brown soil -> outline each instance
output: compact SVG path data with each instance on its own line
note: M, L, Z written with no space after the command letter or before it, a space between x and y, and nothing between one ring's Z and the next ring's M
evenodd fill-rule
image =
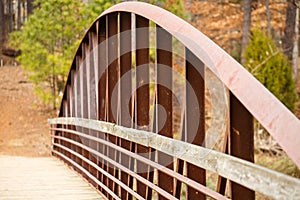
M34 93L34 85L27 80L22 69L19 67L9 66L0 67L0 155L5 155L28 156L32 157L39 156L46 156L50 155L50 147L51 141L49 133L49 127L47 124L47 119L51 115L43 110L39 103L38 99Z
M190 1L184 0L185 4L187 7L188 12L194 16L192 24L226 51L232 55L238 53L234 51L239 51L239 43L241 42L242 34L242 27L243 11L242 4L235 0L205 1ZM271 26L274 37L279 38L283 37L283 32L285 21L286 1L280 0L270 0ZM267 26L265 2L261 0L256 1L258 2L253 3L251 19L252 27L267 30Z

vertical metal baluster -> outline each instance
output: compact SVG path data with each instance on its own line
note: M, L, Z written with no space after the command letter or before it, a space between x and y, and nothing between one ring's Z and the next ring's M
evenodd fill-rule
M92 39L93 55L93 61L92 59L93 64L94 78L93 76L95 83L94 81L95 86L94 84L95 96L90 100L95 102L93 102L95 105L95 111L94 109L95 115L95 119L98 119L99 113L98 109L99 109L98 95L99 97L98 83L100 78L99 75L99 36L99 19L95 24L94 31L92 34Z
M227 180L227 179L221 176L218 176L217 187L216 191L221 194L224 195L225 195ZM228 154L228 134L230 133L226 132L224 140L224 144L223 149L222 149L225 154Z
M60 109L60 114L62 117L66 117L66 99L62 99L62 103ZM66 137L66 132L62 131L60 131L60 136L65 137ZM63 140L61 140L60 143L62 146L66 146L67 142ZM61 153L65 155L68 153L68 152L62 149L61 148ZM67 126L63 125L60 125L59 123L58 127L60 128L64 128ZM67 160L63 159L65 163L69 164L68 163Z
M66 85L66 99L64 103L64 114L65 112L64 116L67 117L69 116L69 104L68 106L69 102L68 93L69 87L70 86ZM66 138L70 138L69 137L70 134L67 132L65 132L64 135ZM70 144L69 142L65 142L65 146L70 149ZM70 158L71 154L71 152L70 154L67 150L65 153L66 156ZM68 129L68 125L65 125L64 128ZM70 164L69 162L66 163Z
M55 138L54 141L54 143L58 143L59 144L64 145L64 140L59 139ZM64 113L64 106L60 107L59 117L63 117ZM61 131L55 131L55 134L58 136L64 136L64 133ZM58 147L57 150L59 152L64 154L65 151L62 149ZM63 128L64 126L60 124L56 124L56 126L55 124L56 128ZM62 158L61 159L65 162L67 161ZM62 99L62 103L63 101L64 103L64 99ZM61 104L64 105L63 103Z
M65 112L64 116L66 117L69 117L70 115L70 98L69 94L70 86L69 84L66 84L65 89L65 93L64 98L66 99L64 103L64 114ZM64 134L66 138L70 139L70 133L66 132ZM67 148L71 149L70 144L69 142L66 142L65 145ZM71 157L71 153L70 153L66 151L66 154L65 155L70 158ZM63 128L69 129L69 125L65 125L65 127ZM68 161L67 163L70 165L70 164Z
M96 90L95 69L94 48L95 42L94 42L96 35L95 30L90 30L89 35L89 46L88 50L89 54L88 56L89 58L88 63L89 61L88 86L88 107L89 105L88 114L88 118L91 119L96 119L97 113L96 108L97 110L96 99ZM89 146L93 149L97 150L97 144L95 141L91 140L89 144ZM97 164L97 161L96 156L90 153L89 155L90 157L89 158L92 162ZM90 167L90 171L93 176L97 178L97 171L94 167ZM89 134L92 136L97 136L97 131L93 130L89 130ZM94 183L95 188L96 187L96 183Z
M98 108L99 110L99 105L98 98L99 94L98 83L100 78L99 75L99 20L94 23L94 29L91 35L92 51L92 59L91 61L93 64L94 77L93 75L94 83L94 87L95 93L91 100L94 105L95 103L95 110L93 111L95 114L95 118L93 119L98 119L99 113Z
M51 133L55 135L55 136L59 136L60 134L60 132L58 131L52 131ZM54 144L58 144L60 141L56 138L54 138L53 141ZM59 152L60 152L60 148L58 148L58 147L54 145L53 148L53 150L55 150ZM58 128L58 125L56 124L54 125L52 125L51 128ZM53 155L55 155L54 153Z
M186 140L185 135L186 135L185 130L185 110L183 109L182 113L181 122L181 126L180 130L181 134L181 140L184 141ZM175 187L174 185L175 191L175 197L179 199L180 199L182 190L181 192L182 185L181 181L180 181L176 179L175 182ZM177 173L183 175L184 169L184 161L180 159L177 159Z
M88 118L88 113L87 88L87 69L86 50L86 46L87 46L86 42L86 38L84 38L83 42L81 45L82 49L81 64L81 76L80 74L81 80L80 84L81 100L81 118ZM83 149L82 150L82 154L85 158L89 158L89 153L87 150ZM81 138L81 140L83 144L88 146L89 144L89 140L85 138ZM87 170L89 171L89 164L83 161L83 167ZM82 128L82 131L83 133L88 135L89 133L88 129L84 128ZM90 181L90 179L86 176L84 176L86 179Z
M131 127L132 123L132 117L130 99L132 91L132 78L131 74L132 64L131 41L132 34L131 31L131 13L120 12L120 79L121 77L120 84L120 105L121 109L120 118L120 125L126 127ZM127 155L121 154L120 157L122 165L130 169L130 157ZM119 141L121 147L131 151L132 142L127 140L121 139ZM132 199L132 195L128 193L125 189L121 188L121 199L123 200ZM129 175L121 170L121 181L127 185L129 185Z
M72 117L77 117L78 111L77 105L78 103L78 85L77 81L78 77L78 73L77 56L75 58L75 71L74 69L71 73L71 83L73 87L72 90L73 88L72 96L73 94L73 113ZM80 160L77 156L73 155L73 159L76 163L80 164ZM73 147L74 151L78 153L80 148L75 145L73 145ZM79 141L79 137L76 135L72 134L73 136L73 140L75 141ZM76 126L72 126L73 130L77 130L77 128ZM77 168L76 169L77 171Z
M91 103L90 105L91 91L91 74L90 51L90 44L89 39L90 31L85 37L84 53L84 64L85 68L84 73L84 93L85 95L84 100L85 98L84 105L84 118L86 118L90 119L90 109ZM92 141L89 139L86 140L85 141L85 145L88 145L86 146L91 147L91 146ZM92 155L90 152L86 151L85 150L86 155L86 159L87 158L91 160ZM90 135L91 135L91 130L87 129L85 129L85 134ZM91 174L91 170L94 168L88 164L87 166L88 168L87 169ZM92 184L96 184L90 179L89 177L89 182L91 182Z
M253 117L249 112L234 95L230 92L230 126L229 151L230 155L252 162L254 162L254 138ZM231 182L231 197L233 200L242 198L246 200L251 200L255 199L255 192L236 183Z
M67 103L66 108L67 106L67 115L65 116L70 117L71 115L71 102L70 89L71 91L70 80L66 85L67 90L66 88ZM67 134L67 138L70 139L71 139L72 134L68 133ZM71 145L68 141L67 146L70 150L71 149ZM70 125L67 125L66 128L69 129L71 128ZM70 153L69 153L68 156L70 159L72 154Z
M204 146L205 132L205 91L204 72L205 66L190 50L186 48L186 78L191 87L186 87L186 135L187 142L197 145L201 145ZM187 163L187 177L192 179L206 186L206 174L205 170L195 166L194 164ZM205 195L201 194L196 190L190 187L187 187L187 199L206 199ZM195 127L195 120L199 120L198 127ZM195 96L192 95L195 94Z
M84 118L92 119L91 118L92 114L91 112L93 105L91 102L91 98L92 98L94 92L94 88L91 86L95 84L94 82L93 75L94 77L93 70L94 70L93 65L93 61L91 57L92 49L91 38L90 36L92 32L90 29L90 31L86 36L84 40L85 40L85 45L83 46L84 50L84 67L85 65L84 72L84 86L83 86L85 98L84 96ZM85 151L85 154L89 160L93 161L93 156L94 155L87 151ZM88 165L88 171L95 176L96 172L96 171L92 166ZM89 139L88 139L86 140L85 141L86 145L93 148L92 146L95 142ZM90 135L92 135L93 130L88 129L84 129L85 134ZM91 180L88 180L95 186L97 186L95 182Z
M138 129L148 130L150 120L149 115L149 84L142 86L142 85L149 82L149 20L140 16L136 16L136 87L137 89L136 94L135 113L136 111L135 121L138 127L134 127ZM149 170L149 166L141 162L138 161L136 162L138 174L147 179L148 179ZM147 196L147 186L141 182L137 181L137 193L146 199ZM136 145L136 152L141 155L145 157L149 158L149 148L141 145Z
M223 140L224 140L223 146L222 148L222 152L226 154L229 154L229 150L230 128L230 123L229 116L226 122L226 130L225 135ZM221 194L225 196L226 189L227 183L227 179L221 176L218 176L217 185L216 191ZM230 90L226 89L226 99L227 97L226 105L226 109L228 112L229 114L229 110L230 106L229 104L230 98L229 91Z
M172 36L166 31L157 25L156 30L156 37L157 59L157 68L156 72L157 86L157 103L166 110L158 109L157 114L157 126L158 134L168 137L173 138L173 125L172 90ZM163 173L158 172L158 186L171 194L174 192L174 188L173 177ZM161 152L158 152L158 163L168 168L173 170L173 157ZM159 200L166 199L166 198L160 195L159 196Z
M74 67L70 68L72 69L70 73L71 78L70 81L69 98L70 96L69 104L70 102L70 117L74 117L75 116L74 113L75 112L74 109L75 109L74 106L75 101L74 92L74 70L72 68ZM74 134L70 134L70 139L74 141L75 141L75 136ZM69 125L69 129L71 130L75 130L75 127L73 125ZM75 151L75 146L72 144L70 144L70 146L71 150ZM75 157L72 153L71 155L71 159L74 161L75 161Z
M82 113L83 107L83 103L82 105L83 99L83 68L85 67L83 67L82 48L83 42L80 47L80 53L78 53L78 68L79 66L77 77L77 82L78 88L77 86L78 94L77 105L78 109L78 113L77 117L80 118L84 117L83 116L83 111ZM85 150L80 147L77 147L79 148L79 154L83 155ZM83 167L85 167L84 161L81 158L80 160L80 165ZM81 127L77 127L77 130L82 133L83 133L83 128ZM78 137L80 143L83 143L84 138L80 137ZM84 177L86 178L87 177L83 175L83 177Z
M97 115L98 120L102 121L106 121L107 111L106 100L107 78L107 72L106 68L107 64L107 34L106 25L107 21L106 17L102 17L99 21L98 47L98 57L99 55L98 64L98 80L99 78L98 87L98 117ZM98 151L103 154L105 154L106 150L106 146L98 143ZM103 159L99 159L98 161L98 165L100 165L103 169L107 171L107 168L106 163ZM102 174L99 178L102 183L107 184L107 177ZM106 134L102 132L98 132L98 137L102 139L106 139ZM102 191L105 196L108 195L106 191L101 188L100 187L100 191Z
M226 125L226 130L224 140L223 149L222 147L222 152L226 154L229 154L229 150L230 128L230 121L228 117L228 120L226 121L227 127ZM217 186L216 191L221 194L224 195L225 195L227 182L227 179L221 176L218 176ZM229 91L227 88L226 92L226 96L228 99L226 106L226 111L227 109L229 114L229 108L230 108L229 104L230 98Z
M72 69L70 73L71 78L70 81L71 86L70 90L72 102L71 103L71 117L75 117L75 100L76 102L75 95L76 91L75 90L76 87L74 82L75 78L74 74L76 69L75 61L73 61L71 69ZM76 141L76 136L73 134L71 134L71 139L75 141ZM76 146L72 144L71 145L72 150L76 152ZM76 163L76 155L75 157L72 153L71 158L71 159L75 161ZM76 130L76 127L72 125L70 126L72 130Z
M152 112L152 116L153 118L151 122L151 126L149 131L155 133L156 131L156 126L157 122L156 117L156 108L155 104L156 104L155 94L152 95L154 95L153 104L152 104L154 107ZM154 174L155 168L151 166L149 166L149 172L148 179L152 184L154 181ZM155 162L156 152L157 151L153 148L149 148L149 158L150 160ZM146 199L149 200L153 199L152 196L153 196L153 192L152 188L148 187L147 194L147 195Z
M75 80L76 86L76 96L75 105L76 113L76 117L80 118L81 116L81 94L81 78L81 66L82 68L80 60L81 59L77 54L76 59L76 78L75 76L76 82ZM76 146L77 151L76 152L80 154L82 154L82 148L78 146ZM81 159L77 157L76 160L77 158L78 165L79 163L81 167L82 165L82 161ZM76 130L80 132L82 132L82 128L78 126L76 126ZM78 136L77 135L76 139L77 142L81 142L81 138ZM82 52L78 52L79 56L81 53Z
M92 110L93 114L93 119L98 120L99 118L99 85L98 85L100 77L99 76L100 71L99 60L99 36L100 38L99 26L100 20L99 20L95 22L94 27L94 32L93 30L91 41L92 39L92 48L93 58L91 62L93 63L94 79L94 95L91 100L92 102L95 106L94 110ZM98 157L94 155L93 161L97 165L102 167L102 163ZM97 142L96 141L94 148L99 152L101 152L101 148L99 143ZM98 138L101 138L101 133L98 131L94 131L92 135ZM98 180L101 180L102 175L97 169L95 176ZM100 192L102 190L101 189L98 185L97 188Z
M118 13L113 13L108 15L107 32L108 30L108 87L108 118L108 122L115 123L117 122L117 104L113 104L112 100L113 90L116 89L119 76L118 53L118 36L117 38L118 30ZM108 155L110 159L116 160L117 154L116 150L112 149L113 148L108 148ZM109 169L108 168L109 173L118 178L118 169L112 165L108 165ZM109 180L109 188L116 194L118 194L118 188L116 184L111 180ZM119 143L117 137L112 135L108 135L108 140L115 144ZM117 91L114 95L118 95ZM118 99L118 96L113 98Z
M134 90L133 88L136 86L135 81L136 83L135 77L136 79L136 74L132 72L131 75L132 83L131 81L132 86L132 92L130 104L131 111L130 109L131 117L131 128L133 128L135 127L135 123L134 123L136 116L135 112L136 98L136 92L133 91ZM131 28L132 34L136 36L136 15L132 13L131 14ZM136 166L135 159L131 157L129 161L129 167L131 171L134 171ZM131 36L132 42L131 41L132 48L132 53L134 52L135 57L136 56L134 48L135 50L136 48L136 37ZM129 176L129 184L128 186L133 189L134 188L136 188L134 184L134 178L131 176ZM133 142L131 142L131 148L130 146L131 152L135 153L136 151L136 144ZM135 73L136 66L136 62L134 66L134 62L132 60L132 69ZM128 195L128 200L132 200L131 195ZM131 59L134 59L132 55Z
M60 113L59 115L63 117L64 117L64 107L63 105L60 109ZM59 144L60 144L64 146L65 145L65 141L60 139L58 140ZM65 133L63 131L59 131L58 134L59 136L63 137ZM64 128L64 125L58 124L57 123L57 128ZM65 154L65 150L64 150L60 148L59 149L61 153ZM65 163L66 161L66 160L62 158L61 158ZM65 100L62 100L63 103ZM61 104L64 105L64 103Z

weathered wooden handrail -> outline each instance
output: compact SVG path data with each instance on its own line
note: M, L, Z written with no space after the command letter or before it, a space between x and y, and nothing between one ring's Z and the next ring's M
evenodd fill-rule
M168 154L176 158L179 158L200 167L218 174L251 189L259 192L275 199L280 199L284 198L291 199L297 199L300 195L300 180L271 170L237 158L212 150L170 138L146 131L123 127L118 125L106 122L94 120L77 118L58 118L49 120L49 124L56 125L72 125L103 132L131 141L144 146L153 148ZM71 133L87 139L109 145L107 141L78 132L66 129L53 128L52 130ZM220 199L222 197L211 191L205 194L209 195L212 194L212 197ZM166 167L158 165L154 162L150 161L153 167L160 169ZM98 152L83 145L96 156L100 156ZM133 157L143 159L142 156L134 155L129 151L126 152ZM110 145L120 152L122 148L110 143ZM61 137L59 138L67 141L68 139ZM200 189L199 185L194 189ZM189 184L189 180L184 183ZM81 145L79 142L77 145Z
M53 153L75 168L101 192L109 199L151 199L157 196L158 199L180 199L186 185L186 199L204 199L209 196L215 199L226 199L226 179L230 180L229 196L233 199L240 198L255 199L254 190L276 199L288 198L293 199L300 198L300 185L299 180L253 164L254 154L253 116L257 119L270 133L298 166L300 166L300 122L289 110L236 61L203 34L183 20L160 8L140 2L125 2L112 7L99 16L84 36L74 58L68 78L58 118L50 120L53 140ZM213 129L214 123L212 119L206 118L206 110L210 109L205 99L207 89L211 95L217 90L222 90L216 99L224 105L220 108L213 102L209 105L216 110L224 109L222 116L225 129ZM206 187L206 169L219 176L216 191ZM214 137L222 135L223 146L222 153L211 149L219 140L211 141L210 134ZM217 84L216 79L221 80L221 84Z

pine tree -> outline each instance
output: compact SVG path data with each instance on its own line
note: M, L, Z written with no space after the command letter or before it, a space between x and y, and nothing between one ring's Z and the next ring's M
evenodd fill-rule
M282 52L281 49L277 48L272 38L261 31L261 30L256 29L252 30L252 34L250 39L249 46L246 48L245 55L246 62L245 67L267 88L281 101L293 112L295 108L295 103L297 99L297 95L295 87L295 82L292 77L292 73L290 65L287 59Z

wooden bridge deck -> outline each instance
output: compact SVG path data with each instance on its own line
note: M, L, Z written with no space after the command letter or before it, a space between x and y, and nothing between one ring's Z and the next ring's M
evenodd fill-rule
M84 200L103 199L100 194L72 170L56 158L54 157L30 158L26 157L0 156L0 200L19 199L28 199L32 200L37 199L66 200L70 199Z

